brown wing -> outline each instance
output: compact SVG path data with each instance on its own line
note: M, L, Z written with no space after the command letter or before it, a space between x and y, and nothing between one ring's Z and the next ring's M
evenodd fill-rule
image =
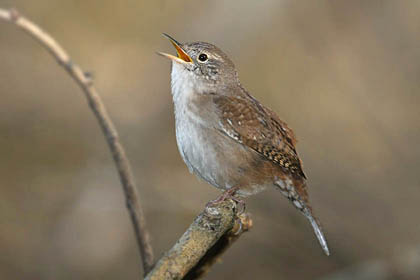
M285 122L281 121L275 113L262 105L251 96L244 91L244 93L234 97L218 96L213 99L218 111L222 133L230 137L254 150L268 160L280 166L285 174L289 175L292 179L293 187L290 189L280 184L279 186L283 193L309 220L320 243L325 253L329 256L329 249L321 228L318 221L312 212L312 209L309 204L306 183L306 177L302 169L301 162L298 156L295 148L296 140L292 131Z
M286 174L290 174L296 179L306 178L301 166L301 163L295 149L296 139L291 129L272 111L261 104L248 94L233 97L223 96L218 96L213 99L220 115L222 132L230 137L254 150L267 159L279 165Z

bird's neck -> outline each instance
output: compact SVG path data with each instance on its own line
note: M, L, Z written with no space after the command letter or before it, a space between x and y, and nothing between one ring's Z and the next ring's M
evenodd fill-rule
M226 85L230 84L235 80L231 79L228 79L222 82L220 79L209 78L208 76L197 74L195 70L187 70L184 66L177 63L172 63L171 79L171 83L172 91L174 98L177 98L177 95L181 95L186 92L192 91L197 94L204 94L221 90Z
M177 64L178 63L173 63L172 67L171 78L171 88L174 104L176 105L179 103L184 101L189 95L193 93L196 87L194 81L194 77L192 72L187 70L183 67Z

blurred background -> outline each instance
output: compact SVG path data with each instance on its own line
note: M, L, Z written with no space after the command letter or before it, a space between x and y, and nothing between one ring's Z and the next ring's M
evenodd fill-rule
M208 201L215 198L220 192L190 174L179 156L175 140L173 108L170 92L170 62L154 54L157 50L175 53L169 42L160 35L164 31L180 41L209 41L222 48L236 64L242 83L254 96L277 112L294 130L300 141L298 147L309 181L312 203L323 224L333 255L325 258L308 222L274 189L249 198L247 210L252 213L255 227L236 243L205 279L420 279L420 149L418 145L420 140L420 38L420 1L305 1L283 0L212 1L68 0L0 0L0 8L14 7L55 37L83 69L93 73L96 85L117 127L133 167L157 257L172 246ZM139 256L118 176L103 136L80 89L39 44L14 26L0 22L0 279L137 279L141 273Z

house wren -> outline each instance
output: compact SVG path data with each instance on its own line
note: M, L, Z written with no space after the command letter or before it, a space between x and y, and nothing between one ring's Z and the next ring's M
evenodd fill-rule
M240 83L234 64L220 49L206 42L180 43L164 33L176 49L178 56L162 53L158 53L172 60L171 86L175 112L177 144L181 155L190 171L210 184L225 191L222 198L229 196L245 197L259 192L268 187L276 187L309 220L324 252L329 256L329 250L318 221L314 215L308 200L306 177L303 171L301 162L295 148L296 140L294 133L273 111L264 106L248 93Z

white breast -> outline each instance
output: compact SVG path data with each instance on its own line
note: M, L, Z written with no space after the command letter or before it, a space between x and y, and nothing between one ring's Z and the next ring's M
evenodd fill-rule
M194 173L209 183L217 187L224 187L219 185L216 178L218 177L218 162L216 158L216 152L211 144L205 136L207 128L201 117L197 112L198 110L191 110L191 99L197 94L190 71L185 70L183 66L173 63L171 78L171 82L172 92L175 110L176 130L176 136L178 148L183 159L191 172Z

